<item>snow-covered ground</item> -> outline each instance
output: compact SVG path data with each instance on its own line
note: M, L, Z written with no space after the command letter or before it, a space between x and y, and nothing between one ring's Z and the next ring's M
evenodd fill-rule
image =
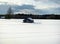
M25 23L21 22L24 20L22 19L9 19L11 20L4 19L0 19L0 44L60 44L60 20L42 20L44 19L37 20L39 19L33 20L36 22L34 23Z

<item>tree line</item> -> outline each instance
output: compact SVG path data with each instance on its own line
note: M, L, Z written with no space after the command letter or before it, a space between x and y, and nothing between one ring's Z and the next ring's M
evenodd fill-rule
M34 19L60 19L60 15L53 15L55 14L48 15L50 14L46 15L39 15L27 14L13 14L15 15L11 14L12 15L8 14L7 15L0 15L0 19L2 16L6 17L3 19L23 19L29 17L33 18Z

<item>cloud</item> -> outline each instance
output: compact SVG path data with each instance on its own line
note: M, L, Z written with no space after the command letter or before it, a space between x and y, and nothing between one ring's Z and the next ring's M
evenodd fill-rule
M6 0L5 2L1 1L0 2L1 3L0 6L1 10L0 8L0 13L6 13L8 7L11 5L14 10L14 12L20 12L20 10L25 12L26 11L32 12L30 13L34 12L32 13L45 14L52 14L50 13L56 14L54 13L58 14L59 13L60 15L60 6L59 2L58 4L59 0L21 0L23 1L19 0L13 0L15 1L12 0L10 4L9 0ZM7 1L8 2L6 2L6 1ZM3 3L3 4L2 5L2 3ZM4 9L4 10L3 11L3 9ZM30 10L31 11L29 11L29 10Z
M3 2L7 2L11 4L20 5L25 5L23 4L31 5L35 6L36 9L45 9L49 8L60 7L60 0L0 0Z
M17 10L18 9L17 13L18 12L22 13L20 12L24 13L28 13L37 14L41 14L39 15L44 14L60 14L60 8L59 7L55 8L45 9L35 9L33 5L24 5L14 8Z
M48 0L51 1L57 4L60 4L60 0Z
M19 7L21 9L34 9L34 6L32 5L25 5L25 4Z
M43 10L44 8L42 7L45 7L45 9L48 8L53 8L60 7L60 0L36 0L34 1L38 3L39 4L35 7L38 7L39 9L40 5Z
M15 10L18 10L15 12L20 13L31 14L40 14L38 10L33 7L35 6L31 5L24 4L24 5L19 6L15 7Z
M60 0L33 0L37 2L41 1L45 3L47 3L58 4L60 5Z
M1 0L1 2L7 2L19 5L26 4L33 4L34 0Z

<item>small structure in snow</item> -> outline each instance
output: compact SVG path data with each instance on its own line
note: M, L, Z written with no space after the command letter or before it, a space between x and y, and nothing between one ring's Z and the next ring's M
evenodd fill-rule
M5 16L1 16L0 18L3 19L5 19Z
M25 23L34 23L34 20L33 19L29 17L30 18L26 18L22 21Z

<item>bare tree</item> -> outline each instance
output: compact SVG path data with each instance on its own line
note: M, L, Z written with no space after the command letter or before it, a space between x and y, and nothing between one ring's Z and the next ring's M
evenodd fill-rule
M6 18L9 19L12 17L13 13L13 11L11 7L9 7L7 11L7 13Z
M13 13L13 11L11 7L9 7L7 13L7 14L12 15Z

